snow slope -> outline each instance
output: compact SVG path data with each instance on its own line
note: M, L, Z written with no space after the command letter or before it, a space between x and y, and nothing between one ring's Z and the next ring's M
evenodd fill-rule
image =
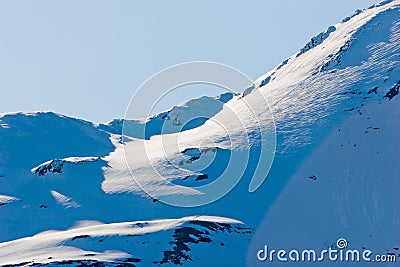
M330 246L340 237L345 237L353 248L368 248L378 253L395 253L400 246L400 198L397 192L399 172L395 163L400 151L397 135L400 129L398 116L400 73L400 1L386 1L354 14L315 37L297 53L257 80L241 95L222 99L204 98L194 100L148 119L127 118L127 128L123 130L123 120L116 120L104 126L51 113L21 113L0 115L0 249L0 264L32 265L36 263L59 265L99 264L148 266L154 262L161 265L179 263L191 266L217 265L252 266L268 264L257 260L256 253L266 244L278 248L324 248ZM227 195L208 205L189 208L182 208L163 204L163 200L177 200L195 204L208 192L207 186L222 177L232 188ZM267 179L263 182L259 170L267 171L273 162L262 153L263 149L275 152L275 158ZM210 249L218 251L219 257L208 258ZM204 118L184 126L199 114ZM137 183L145 185L151 196L145 193ZM321 262L323 266L337 266L337 263ZM101 223L82 223L76 226L79 221L96 221ZM152 226L143 230L135 224ZM276 139L270 137L276 127ZM249 161L244 166L241 161L248 157ZM213 215L225 217L207 217L203 215ZM143 127L150 131L143 134Z
M107 224L91 221L81 222L69 229L62 231L47 231L28 237L6 242L0 244L0 265L3 266L19 264L28 265L54 266L56 264L67 266L81 264L85 266L99 266L97 262L100 261L107 265L132 266L139 264L144 266L157 265L179 265L185 261L196 261L189 253L193 250L203 256L209 248L216 252L224 250L225 244L221 242L215 242L215 240L224 240L228 235L236 240L226 245L234 248L245 249L239 241L249 239L245 237L251 230L240 226L240 222L235 220L217 217L197 216L178 219L168 219L148 221L127 222ZM202 264L211 263L212 259L202 258Z

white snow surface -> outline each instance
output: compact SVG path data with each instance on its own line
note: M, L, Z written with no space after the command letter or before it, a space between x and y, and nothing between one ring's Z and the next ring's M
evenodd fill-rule
M18 201L19 199L15 197L3 195L0 195L0 205L5 205L10 203L14 201Z
M50 192L52 196L53 196L57 203L65 207L66 208L76 208L80 207L80 204L76 202L72 199L54 190L51 190Z
M166 234L172 236L171 231L188 225L200 229L200 225L192 224L190 222L207 222L218 223L241 224L239 221L220 217L210 216L190 216L179 219L167 219L147 221L126 222L107 224L96 222L85 222L63 231L46 231L33 236L2 243L0 243L0 266L24 263L27 265L40 264L46 264L54 262L77 261L101 261L118 264L123 264L123 261L114 261L120 259L148 256L144 261L140 258L141 264L145 265L154 264L150 260L153 256L155 261L156 256L151 255L151 249L145 249L146 246L155 249L168 249L168 243L164 241L163 244L158 243L148 244L150 242L142 240L156 240ZM121 241L130 242L124 245L124 249L131 253L118 250L103 249L107 247L117 247ZM133 239L137 244L140 240L141 246L131 244ZM147 235L153 238L143 238ZM98 251L102 245L101 251Z
M181 264L191 266L255 266L268 264L257 261L256 252L266 244L275 248L327 248L343 237L348 240L351 248L367 248L381 254L396 253L400 246L399 173L396 162L399 156L398 134L400 130L398 106L400 101L400 0L384 2L355 13L314 38L300 51L261 77L242 95L207 109L214 99L201 98L145 120L133 122L151 125L149 135L145 137L141 128L128 139L121 138L122 120L116 120L107 125L100 125L49 112L0 114L0 256L0 265L11 264L32 265L36 263L57 265L64 260L72 260L71 265L79 265L76 261L105 262L111 265L127 264L126 259L141 259L133 265L148 266L154 262L173 266L173 260L165 254L178 255ZM232 179L241 178L233 189L224 197L209 205L193 208L179 208L163 204L160 200L164 197L185 196L195 199L203 195L201 186L216 179L232 155L250 155L250 160L243 170L238 161L231 169ZM271 131L276 127L276 150L274 162L265 182L253 193L248 192L258 158L254 156L260 147L275 149L273 140L259 136L258 129ZM190 250L179 255L177 234L187 231L187 226L202 232L189 244ZM201 112L209 118L182 131L182 125ZM193 224L193 220L218 223L217 230L205 224ZM238 230L236 220L243 222L245 228L257 229L256 234L249 230ZM160 123L170 124L164 134L159 135ZM320 262L318 266L339 266L331 262ZM397 266L392 264L368 263L372 266ZM151 197L142 190L137 181L151 193ZM219 257L208 257L212 249ZM171 182L180 185L172 190ZM212 242L196 242L209 238ZM202 217L189 217L198 213ZM187 255L193 260L184 260ZM160 181L159 174L166 180Z

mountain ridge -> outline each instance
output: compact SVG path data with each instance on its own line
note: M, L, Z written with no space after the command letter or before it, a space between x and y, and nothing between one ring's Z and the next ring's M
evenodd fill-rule
M248 187L259 156L258 148L263 144L249 116L248 134L254 134L250 140L250 160L244 171L243 178L229 194L208 206L189 209L175 208L161 203L159 197L173 193L163 185L152 188L152 198L133 182L130 171L139 178L148 179L150 166L139 158L137 168L129 170L125 163L123 150L135 149L139 142L146 142L156 155L160 139L157 133L140 140L137 136L126 142L121 141L121 121L115 120L108 124L97 124L52 113L17 113L0 115L0 210L4 218L0 223L0 259L6 258L1 264L18 264L15 258L7 260L7 255L17 255L15 248L8 254L2 251L25 238L49 230L58 230L60 235L67 232L78 220L100 221L107 225L117 222L146 222L156 218L183 218L195 214L211 214L243 221L243 234L228 232L210 242L198 230L212 235L215 231L191 225L197 238L187 247L175 239L177 235L193 241L180 231L159 237L156 233L147 235L141 242L159 240L166 244L153 259L150 248L143 252L143 257L136 256L122 241L113 243L118 252L96 251L95 247L76 258L66 252L49 254L47 259L37 259L28 255L23 265L48 264L77 266L87 259L87 264L124 265L119 259L129 258L125 251L132 252L132 261L145 258L167 265L173 265L177 254L181 264L197 266L205 262L208 248L218 246L221 258L209 262L237 266L257 266L255 254L268 239L269 244L283 247L293 243L297 246L324 247L344 234L352 240L352 246L371 247L378 251L386 248L391 254L398 243L399 231L396 227L396 204L399 200L395 193L397 169L387 163L391 157L398 155L395 134L400 127L396 121L400 73L399 54L400 34L399 1L386 1L362 11L338 24L327 34L317 35L318 42L307 50L296 54L256 80L253 89L240 96L235 96L217 107L209 116L222 122L231 121L233 147L229 146L224 135L208 119L183 132L168 132L168 138L180 134L183 146L178 149L167 147L170 159L183 168L185 172L168 169L163 161L156 157L151 159L157 170L173 181L179 179L179 186L190 186L218 179L220 166L225 166L228 155L246 149L244 136L236 132L235 120L228 120L241 105L239 101L248 101L262 120L258 123L269 126L275 123L277 131L277 146L275 160L267 179L257 192L248 194ZM74 249L96 246L100 240L92 243L83 231L73 242ZM275 120L267 115L267 109L259 99L267 98ZM179 245L183 249L179 252L171 248ZM210 139L200 146L197 140ZM165 250L171 256L164 262ZM383 174L386 184L378 183ZM208 168L198 169L212 160ZM249 244L247 259L244 252ZM129 263L140 266L141 261ZM245 112L238 115L247 118ZM23 246L29 252L28 244Z

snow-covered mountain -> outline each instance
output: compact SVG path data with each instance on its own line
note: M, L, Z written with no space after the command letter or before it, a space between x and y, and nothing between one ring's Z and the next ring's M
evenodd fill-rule
M241 95L226 94L215 98L207 97L195 99L145 120L115 120L107 124L96 124L49 112L0 114L0 265L29 266L148 266L152 265L225 266L252 266L268 264L257 260L256 253L266 245L275 248L325 248L333 246L338 238L345 237L352 248L369 249L382 254L394 254L400 262L400 196L397 191L400 185L397 163L400 147L397 137L400 127L398 118L400 101L400 1L386 1L356 13L311 39L300 51L260 78ZM195 202L204 195L202 188L218 180L231 158L248 152L250 159L243 170L231 166L232 191L209 205L186 208L164 204L162 200L169 200L178 196L184 201ZM261 153L263 146L270 150L276 148L274 162L266 180L259 183L252 180L258 165L269 169L271 162ZM264 139L258 132L276 127L276 140ZM338 262L320 262L319 265L338 266ZM161 173L165 181L158 181L156 172ZM378 266L397 266L393 264L374 263ZM143 183L152 197L142 190ZM273 266L287 263L274 261ZM169 162L180 167L174 169Z

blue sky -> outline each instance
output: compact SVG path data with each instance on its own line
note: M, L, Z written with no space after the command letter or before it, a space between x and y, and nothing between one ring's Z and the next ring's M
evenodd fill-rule
M84 1L25 1L1 0L0 5L0 112L52 110L61 113L98 122L104 122L117 117L122 117L134 92L147 78L166 67L187 61L206 60L223 63L238 69L254 80L297 51L313 36L352 13L355 9L368 7L377 1L319 0L287 1L173 1L104 1L100 0ZM212 92L211 88L200 91L187 90L167 99L160 108L166 108L196 95Z

